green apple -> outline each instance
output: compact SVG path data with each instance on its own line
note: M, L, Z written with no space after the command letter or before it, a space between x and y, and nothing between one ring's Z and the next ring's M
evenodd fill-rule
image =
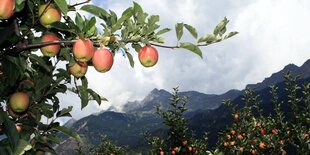
M16 113L20 113L24 112L28 109L29 105L29 97L26 93L22 92L18 92L13 94L12 94L9 100L9 106L15 114Z
M52 27L49 25L53 23L61 20L61 14L60 10L56 8L51 4L47 5L49 4L44 4L40 6L39 5L39 9L38 14L40 18L40 22L44 27L48 28Z

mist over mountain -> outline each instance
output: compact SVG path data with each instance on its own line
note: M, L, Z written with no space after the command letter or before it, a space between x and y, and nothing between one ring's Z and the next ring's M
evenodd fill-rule
M101 113L83 118L77 121L73 120L66 125L80 134L86 145L82 146L88 149L91 144L95 145L100 143L100 135L107 135L108 138L117 144L123 146L127 145L130 149L141 150L145 143L143 135L146 131L153 133L161 133L168 128L161 123L164 121L155 114L155 106L159 104L163 110L169 108L171 93L165 90L154 88L142 101L135 101L126 103L123 109L124 113L109 111L105 111ZM209 131L210 135L209 140L214 143L217 139L217 133L228 125L232 123L231 115L226 107L222 105L222 100L231 99L236 104L242 107L242 101L241 101L243 90L230 90L225 93L220 95L210 94L206 94L195 91L180 92L179 96L186 96L189 98L187 106L188 110L185 116L190 120L189 125L190 129L194 131L197 136L201 137L205 131ZM285 79L283 78L283 74L289 71L294 75L301 75L300 78L299 83L310 82L310 60L309 60L299 67L293 64L290 64L284 67L281 71L274 73L263 81L256 84L250 84L246 86L255 89L261 97L263 101L262 105L265 112L270 112L273 108L270 103L269 85L277 85L279 88L279 98L285 100L284 95ZM57 151L61 154L72 154L72 151L67 149L76 147L76 143L70 139L64 139L62 145L58 146Z

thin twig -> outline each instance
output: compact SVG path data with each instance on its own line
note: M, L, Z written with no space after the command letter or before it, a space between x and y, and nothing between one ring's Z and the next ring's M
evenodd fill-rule
M92 0L86 0L86 1L74 4L75 5L71 5L68 7L73 7L84 4L88 3Z

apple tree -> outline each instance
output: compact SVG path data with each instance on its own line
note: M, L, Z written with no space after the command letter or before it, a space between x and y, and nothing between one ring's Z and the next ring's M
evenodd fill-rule
M192 25L178 22L175 27L176 45L172 46L163 45L164 39L161 35L170 31L170 28L162 28L159 24L159 16L146 13L136 1L119 16L112 10L106 10L90 3L90 0L84 0L71 4L63 0L0 0L0 91L0 130L1 134L0 141L0 154L41 154L45 152L55 153L52 146L61 142L57 133L61 132L74 138L78 141L82 141L79 135L65 127L60 125L59 117L71 117L72 106L65 108L60 108L60 102L57 94L72 91L81 98L81 109L87 106L90 100L94 100L99 104L106 99L88 87L88 82L85 75L89 67L93 67L99 72L103 73L112 69L114 56L119 50L124 51L124 57L129 60L129 65L134 67L133 52L138 52L139 60L144 67L151 67L157 63L159 54L156 48L186 49L202 57L201 47L216 43L234 36L237 32L226 33L226 26L229 21L225 18L217 25L212 33L200 36ZM181 40L184 31L188 31L197 42L185 42ZM88 18L78 12L86 12L90 14ZM69 16L68 12L72 12L75 16ZM43 122L43 117L49 120ZM66 64L65 67L58 64Z

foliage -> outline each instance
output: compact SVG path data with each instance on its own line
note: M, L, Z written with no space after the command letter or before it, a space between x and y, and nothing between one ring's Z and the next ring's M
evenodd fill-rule
M127 148L125 147L121 147L116 145L112 142L109 140L108 140L107 136L102 136L102 138L100 146L97 146L90 149L90 153L95 154L101 154L110 155L127 154L129 152Z
M154 136L150 134L146 135L146 139L151 146L151 151L150 149L149 154L158 154L161 152L169 154L205 154L206 150L207 142L207 133L203 139L195 139L193 133L189 130L188 125L188 120L184 117L184 113L186 110L187 97L179 98L178 88L174 88L172 96L170 99L171 103L170 104L170 109L166 110L162 110L158 105L156 108L157 114L164 119L164 124L170 128L167 134L166 138L162 138Z
M286 79L286 90L289 107L289 113L284 113L283 107L286 103L283 101L279 101L277 90L277 87L271 86L270 92L273 97L272 98L271 104L274 104L274 108L275 114L270 114L267 116L263 116L263 111L260 107L261 100L258 95L256 95L254 91L250 89L245 89L245 94L243 99L246 105L245 107L239 110L235 107L231 106L231 101L226 101L226 104L232 107L232 116L234 120L232 127L228 127L221 135L222 135L218 143L219 150L220 150L225 154L308 154L310 149L310 141L309 136L310 128L309 123L310 113L309 108L310 104L309 99L310 84L306 83L302 87L296 84L298 77L293 77L288 73L284 76Z

